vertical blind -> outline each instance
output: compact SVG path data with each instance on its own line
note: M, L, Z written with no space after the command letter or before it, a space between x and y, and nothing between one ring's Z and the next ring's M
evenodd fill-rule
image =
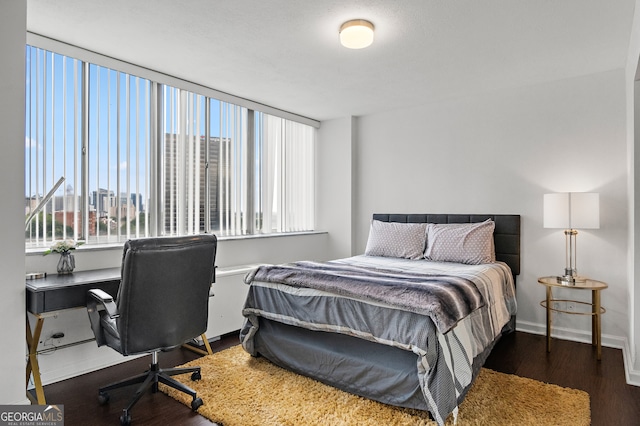
M309 126L260 112L256 117L256 137L258 170L256 186L260 188L256 203L260 232L265 233L308 230L313 228L314 220L314 129Z
M61 176L66 179L58 191L58 195L49 201L32 220L26 230L26 240L34 245L47 245L55 239L78 238L83 232L76 226L80 218L80 167L82 104L84 98L83 83L83 63L74 59L35 48L27 48L26 65L25 188L25 216L40 204L41 200L53 187Z
M118 243L130 238L160 235L185 235L207 232L228 236L314 230L314 173L315 129L308 125L260 112L185 90L27 45L25 216L30 213L61 176L65 178L64 184L30 224L26 232L26 247L47 247L52 241L69 238L84 240L88 244Z
M87 165L86 169L88 209L86 214L88 226L84 230L83 235L87 241L102 243L118 242L130 238L136 238L148 235L148 213L145 207L145 194L149 194L148 174L149 166L149 145L150 141L149 118L151 81L91 64L88 68L88 140L82 146Z
M217 101L212 103L211 129L212 135L218 135L216 140L219 148L218 167L217 173L210 176L210 181L218 189L217 200L217 207L211 210L211 215L214 220L211 225L221 235L246 235L250 229L249 218L247 217L248 193L249 184L247 177L249 165L247 129L248 109L231 104Z
M195 234L205 230L203 203L205 199L201 191L204 187L205 175L205 152L206 146L204 126L206 125L205 114L206 100L203 96L168 86L163 86L163 110L161 115L164 119L161 157L163 164L162 194L163 235L182 235Z

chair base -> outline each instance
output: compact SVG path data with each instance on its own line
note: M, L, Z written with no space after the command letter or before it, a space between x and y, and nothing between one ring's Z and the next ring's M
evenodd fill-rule
M191 380L198 380L201 378L200 367L160 369L157 360L157 352L152 353L153 359L149 369L144 373L138 375L100 388L98 398L101 405L106 404L109 400L109 396L108 391L136 384L141 384L136 390L132 398L120 417L121 425L126 426L130 425L131 421L131 417L130 410L150 387L154 394L158 391L158 383L162 383L175 389L192 396L191 408L195 412L203 403L202 399L198 398L194 390L172 378L171 376L188 373L191 373Z

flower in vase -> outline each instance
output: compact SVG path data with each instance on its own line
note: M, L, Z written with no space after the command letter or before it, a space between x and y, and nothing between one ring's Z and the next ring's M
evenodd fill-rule
M47 250L42 255L47 255L53 253L67 253L75 249L84 243L84 242L72 240L73 239L67 239L65 240L57 241Z

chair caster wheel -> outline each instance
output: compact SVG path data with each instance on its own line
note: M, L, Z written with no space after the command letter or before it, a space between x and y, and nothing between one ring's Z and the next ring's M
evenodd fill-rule
M121 426L129 426L131 423L131 416L128 414L122 414L120 417L120 422Z
M109 402L110 398L109 394L105 392L99 392L98 399L98 401L100 405L104 405Z
M204 404L203 403L202 399L198 397L193 400L191 404L192 411L197 411L199 407L200 407Z
M201 379L201 373L197 371L192 373L191 378L192 381L196 381Z

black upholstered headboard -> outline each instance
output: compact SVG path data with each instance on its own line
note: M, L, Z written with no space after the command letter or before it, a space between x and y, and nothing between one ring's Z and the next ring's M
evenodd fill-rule
M488 219L492 219L495 223L494 237L496 258L499 261L505 262L511 269L514 277L520 274L520 215L509 215L503 214L491 215L473 214L469 215L461 214L374 214L372 219L387 222L414 223L471 223L482 222Z

